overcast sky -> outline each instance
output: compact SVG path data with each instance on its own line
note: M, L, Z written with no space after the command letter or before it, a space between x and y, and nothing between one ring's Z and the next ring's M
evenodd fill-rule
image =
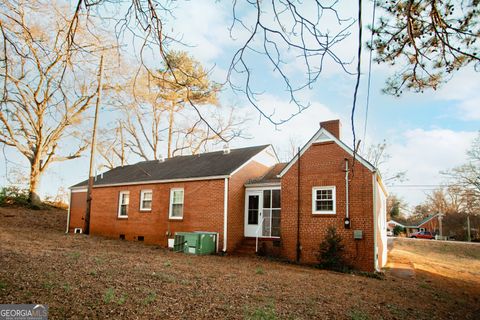
M471 68L461 71L446 85L436 91L427 91L422 94L406 93L400 99L380 93L386 78L394 68L383 65L373 65L367 133L363 136L367 82L367 58L363 64L362 80L360 88L358 109L355 118L357 135L367 145L386 140L389 145L388 151L392 156L387 166L390 171L407 171L407 180L402 185L389 186L389 192L401 195L411 206L423 201L427 192L443 180L439 172L466 162L466 151L480 128L480 75ZM354 77L346 74L334 65L327 65L322 77L313 88L302 91L299 96L312 106L282 126L276 127L264 119L246 101L244 97L227 90L222 94L222 104L235 106L239 115L247 115L251 119L247 127L250 138L232 142L231 147L236 147L270 143L281 153L287 149L291 139L300 144L304 143L317 131L319 122L339 118L342 122L342 138L351 146L352 138L350 116L354 84ZM175 16L176 22L171 27L184 36L183 41L193 45L187 50L208 68L213 68L213 78L223 83L232 56L240 43L231 40L227 27L231 24L231 1L196 0L189 2L181 2ZM42 194L54 194L59 187L67 187L85 178L88 174L88 156L79 159L51 166L41 183ZM283 87L278 85L278 78L267 72L260 83L266 91L260 98L262 105L273 109L279 117L290 114L295 106L289 104ZM348 60L355 59L356 34L353 28L351 37L346 40L336 49L339 55ZM366 2L364 10L365 14L364 21L370 22L371 2ZM0 160L0 173L5 184L5 162ZM269 67L259 62L251 65L262 71ZM15 158L20 166L26 167L28 163L20 158ZM298 66L292 64L290 73L294 76ZM345 16L353 14L348 8L342 8ZM369 39L368 29L364 35L364 39ZM368 57L368 50L363 50L364 57Z

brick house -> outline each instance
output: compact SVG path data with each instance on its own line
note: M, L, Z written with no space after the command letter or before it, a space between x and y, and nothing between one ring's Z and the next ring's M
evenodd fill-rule
M92 204L90 222L90 233L109 237L143 241L166 246L175 233L181 231L209 231L218 233L217 251L228 252L262 249L267 253L303 263L317 263L316 254L329 226L335 226L343 238L349 262L356 268L367 271L378 270L386 264L386 191L374 167L358 155L353 158L353 151L340 140L340 124L338 120L321 122L320 128L296 156L288 163L280 163L271 145L219 151L187 156L180 156L160 161L148 161L116 168L96 177L92 193ZM68 232L81 231L84 226L87 181L71 186L70 206L68 217Z
M392 230L397 226L404 228L406 237L410 237L413 233L421 231L426 231L431 233L435 235L440 234L440 222L441 214L438 213L434 214L430 214L423 218L415 220L407 219L409 220L396 220L392 219L387 222L387 226L388 230Z

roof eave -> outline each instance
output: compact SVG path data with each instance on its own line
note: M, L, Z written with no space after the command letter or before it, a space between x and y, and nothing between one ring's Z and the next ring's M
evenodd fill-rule
M329 141L333 141L348 153L352 156L354 155L354 151L339 139L337 138L327 130L324 128L320 128L304 146L300 150L299 154L297 153L292 159L278 175L277 177L281 178L285 173L289 171L289 170L297 160L299 156L301 157L306 150L312 145L319 136L323 133L329 138ZM369 170L373 173L377 171L375 167L369 162L357 153L355 153L355 158L361 163Z

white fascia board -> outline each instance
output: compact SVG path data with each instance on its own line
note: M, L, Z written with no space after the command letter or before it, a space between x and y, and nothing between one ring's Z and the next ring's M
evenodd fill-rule
M83 187L76 187L74 188L69 188L71 193L80 193L87 192L87 188Z
M394 220L390 220L386 223L389 224L393 224L403 227L404 227L406 226Z
M253 161L258 160L260 160L258 162L263 164L268 167L270 167L278 163L279 163L279 161L275 151L271 145L268 145L263 149L253 156L230 174L230 176L232 176L238 172L247 165ZM266 155L265 159L261 159L263 155L262 154ZM271 159L267 161L268 158L272 158Z
M201 181L204 180L217 180L224 179L230 177L227 175L222 175L220 176L209 176L205 177L185 178L176 179L154 180L147 181L129 182L119 183L107 184L95 185L92 187L96 188L99 188L117 186L141 185L150 184L159 184L179 182ZM72 191L73 193L73 188ZM86 193L86 188L85 191Z
M281 188L281 184L279 183L258 183L254 184L245 184L245 188L248 190L280 190Z
M326 138L318 142L322 142L333 141L353 157L354 151L344 143L329 132L325 128L320 128L300 151L300 158L306 151L311 145L317 142L318 138L324 135ZM372 172L376 172L375 167L357 153L355 155L355 159L364 165L368 169ZM296 154L292 160L288 164L279 174L278 177L282 177L296 162L298 159L299 154Z

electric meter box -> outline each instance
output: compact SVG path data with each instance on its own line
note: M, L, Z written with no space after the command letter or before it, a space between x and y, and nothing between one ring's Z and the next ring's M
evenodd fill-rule
M353 235L355 240L358 240L363 239L363 231L361 230L354 230L354 231Z

